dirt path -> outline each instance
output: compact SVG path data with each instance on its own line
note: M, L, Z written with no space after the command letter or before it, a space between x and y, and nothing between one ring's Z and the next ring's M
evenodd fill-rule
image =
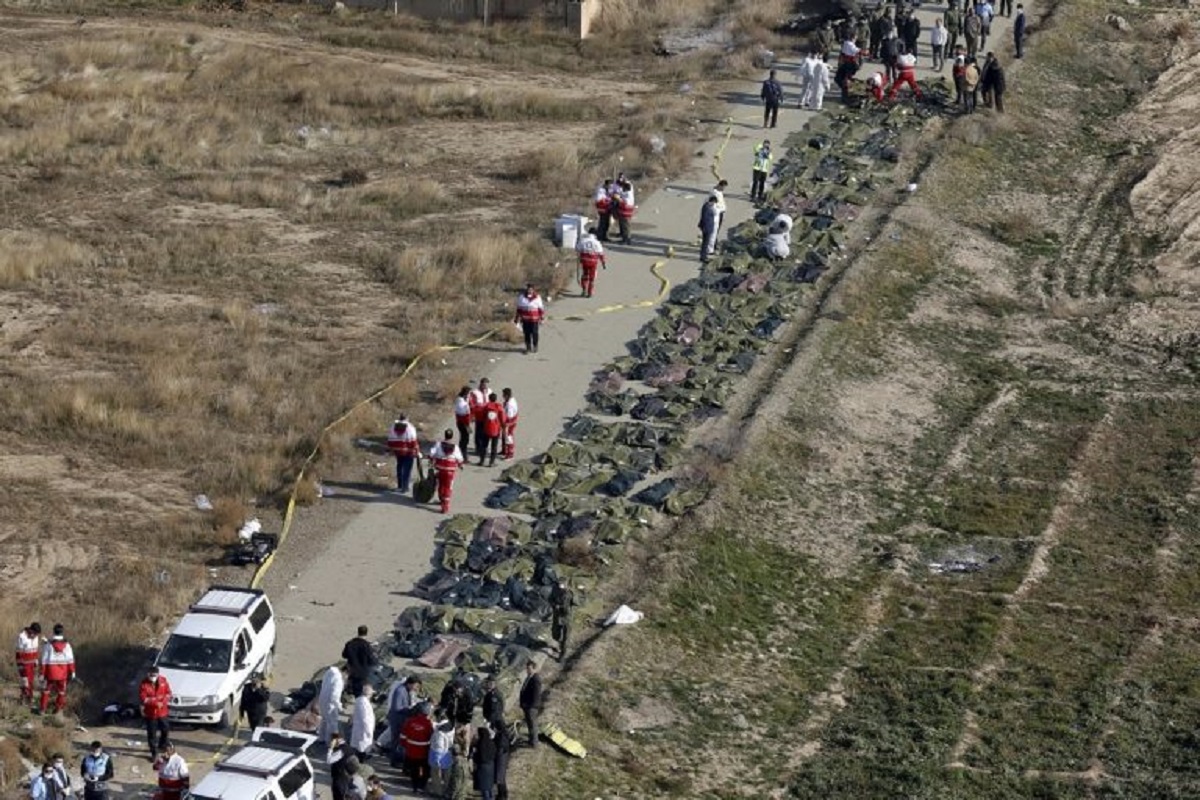
M701 202L713 183L710 166L719 141L709 146L688 175L659 189L640 185L639 213L633 225L634 243L631 247L611 246L608 269L600 273L596 297L590 300L569 296L550 304L539 354L525 356L516 345L491 345L486 374L495 388L512 387L522 409L516 440L519 458L543 451L560 432L564 421L584 406L584 394L594 372L618 355L656 309L640 303L659 299L662 286L649 269L658 260L666 261L660 272L675 286L697 272L696 250L691 247ZM296 685L333 660L357 624L368 624L373 635L388 630L399 611L420 601L407 594L414 582L429 570L435 528L442 518L434 506L415 506L410 499L390 494L376 496L333 498L334 503L361 503L363 507L347 525L306 557L303 568L289 571L286 565L269 576L267 584L282 620L275 680L280 689ZM722 156L733 191L728 194L728 225L736 224L753 212L746 198L752 147L760 140L759 130L743 120L760 117L756 107L734 106L735 130ZM490 513L481 502L495 488L500 469L470 465L455 484L454 512ZM780 123L786 127L772 132L777 142L803 122L798 113L789 108ZM667 260L664 251L669 244L675 247L676 257ZM422 438L432 439L437 431L425 430Z

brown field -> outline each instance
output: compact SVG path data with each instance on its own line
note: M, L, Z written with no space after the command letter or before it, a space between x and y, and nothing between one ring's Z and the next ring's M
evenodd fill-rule
M0 517L0 558L6 590L0 610L10 623L64 621L81 659L94 665L77 704L109 700L200 584L246 514L271 515L325 423L397 376L411 356L434 343L464 340L507 316L510 293L528 278L554 287L556 254L545 232L552 215L586 205L591 186L617 164L637 180L679 172L700 144L713 82L734 77L748 49L770 39L763 22L786 6L739 2L719 9L740 45L733 53L660 59L650 52L654 31L667 24L713 20L718 9L697 0L648 4L614 4L595 39L579 44L541 22L455 27L378 14L329 15L316 6L254 4L243 14L217 5L67 4L45 14L26 5L6 9L0 28L0 181L7 214L0 230L0 392L4 512ZM378 433L397 407L440 409L471 366L466 355L438 373L418 369L415 379L348 421L322 457L337 457L358 433ZM191 501L200 492L212 498L217 510L201 515ZM651 134L667 139L665 153L653 153Z

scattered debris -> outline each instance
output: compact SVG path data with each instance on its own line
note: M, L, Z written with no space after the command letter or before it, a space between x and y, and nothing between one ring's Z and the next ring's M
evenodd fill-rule
M604 623L605 628L615 625L626 625L633 624L644 618L643 612L633 610L629 606L622 604L608 616Z
M194 503L196 508L201 511L212 511L214 507L208 496L204 494L197 494L194 499Z

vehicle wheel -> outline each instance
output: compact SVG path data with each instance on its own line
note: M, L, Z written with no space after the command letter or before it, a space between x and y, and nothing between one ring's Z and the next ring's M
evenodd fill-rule
M217 726L218 730L224 731L229 729L235 717L234 712L233 698L231 697L226 700L220 717Z

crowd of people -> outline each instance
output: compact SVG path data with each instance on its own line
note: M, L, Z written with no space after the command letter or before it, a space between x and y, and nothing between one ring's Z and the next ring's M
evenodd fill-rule
M449 513L455 478L465 465L473 437L478 466L494 466L498 457L508 461L516 456L515 436L519 417L519 405L511 388L504 388L499 396L491 389L488 378L481 378L477 387L463 386L454 400L454 414L457 431L446 428L440 441L432 445L427 453L422 453L415 426L403 414L394 422L388 434L387 445L396 461L397 493L406 494L411 490L414 467L421 458L430 460L436 482L436 490L442 513ZM526 289L536 295L532 285Z
M800 90L799 108L821 110L825 92L834 84L840 88L843 103L852 103L854 79L866 60L876 60L881 68L865 78L866 89L876 102L891 102L905 86L917 100L923 96L915 74L921 49L922 24L915 10L903 0L882 4L871 13L842 19L836 26L828 20L819 27L796 75ZM1012 0L1001 0L998 11L989 0L965 0L961 9L957 0L951 0L929 30L928 49L931 69L940 73L950 61L958 106L966 113L974 112L981 93L984 104L1002 114L1006 80L1003 66L995 51L986 50L996 16L1013 17L1012 30L1015 58L1023 58L1026 29L1024 5L1018 2L1014 12ZM760 94L764 107L764 127L774 127L785 95L774 69L763 82ZM836 70L831 82L828 61L836 50Z
M415 674L395 677L386 694L383 731L378 730L373 689L368 681L378 662L365 626L360 626L355 637L346 643L342 652L343 662L329 667L323 675L315 707L319 715L318 738L325 744L334 800L382 800L387 793L377 776L363 778L363 766L376 758L386 758L389 764L402 770L414 793L459 800L477 793L485 800L504 800L508 797L507 776L510 753L518 746L516 726L509 721L504 697L492 676L484 679L479 703L461 675L447 682L435 702L426 694L423 679ZM527 662L518 700L527 746L538 747L538 717L543 701L541 678L533 660ZM343 697L349 693L354 699L347 726L343 724Z

